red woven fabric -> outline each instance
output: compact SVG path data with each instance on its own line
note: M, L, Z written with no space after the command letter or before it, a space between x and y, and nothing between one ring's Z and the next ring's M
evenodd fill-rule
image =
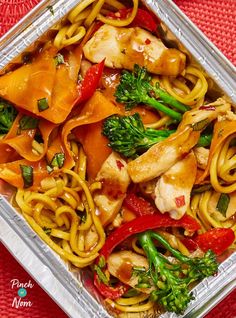
M4 247L0 243L0 318L66 318L66 316L62 311L49 297L33 280L14 259ZM236 65L236 0L175 0L175 2L199 27L220 50ZM22 17L35 5L41 0L0 0L0 36L2 35ZM208 314L205 318L236 318L236 290L235 290ZM12 307L13 299L17 296L18 286L12 287L11 280L17 279L22 283L29 283L34 284L33 288L27 288L27 296L22 299L32 302L32 307L20 308Z

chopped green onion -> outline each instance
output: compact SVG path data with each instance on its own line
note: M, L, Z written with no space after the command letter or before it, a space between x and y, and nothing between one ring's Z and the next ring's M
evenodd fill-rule
M137 288L141 288L141 289L145 288L149 288L152 286L150 284L146 283L139 283L134 286Z
M100 268L104 268L106 264L106 262L104 256L103 255L99 257L98 265Z
M59 153L55 154L51 162L51 166L54 167L62 168L64 164L65 158L65 157L64 153Z
M46 168L48 173L50 174L53 170L53 168L51 166L47 165Z
M65 63L63 55L60 53L58 53L54 58L54 59L56 66L60 66L58 65L63 64Z
M140 293L139 291L133 288L129 289L126 293L122 295L122 297L127 298L138 296Z
M20 165L21 172L24 182L24 188L27 188L32 186L33 184L33 167L25 165Z
M101 269L97 264L96 266L95 264L94 269L97 273L99 280L106 285L109 285L108 279Z
M43 231L48 235L52 234L51 233L51 228L43 227Z
M192 124L192 127L194 131L199 131L205 129L208 124L209 124L209 120L208 119L204 119L194 124Z
M37 101L39 113L40 112L44 111L49 108L48 102L47 98L44 98L40 99Z
M210 184L204 184L204 185L194 188L193 187L192 194L192 195L197 194L199 194L203 192L208 191L212 189L212 185Z
M221 193L220 197L217 204L216 209L224 216L226 216L226 214L230 200L230 196L229 195L225 193Z
M48 5L47 8L54 17L54 10L52 5Z
M20 130L34 129L38 127L39 119L29 116L26 115L24 116L20 119L19 124Z

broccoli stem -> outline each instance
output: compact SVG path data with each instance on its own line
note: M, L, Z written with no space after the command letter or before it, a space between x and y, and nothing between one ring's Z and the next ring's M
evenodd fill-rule
M190 106L185 105L177 100L172 96L159 87L159 85L157 85L154 87L154 91L157 96L167 104L172 106L176 109L177 109L183 113L184 113L192 108L188 107Z
M159 102L155 99L147 96L143 102L156 109L157 110L162 112L179 122L181 121L182 117L183 116L179 113L175 111L170 108Z

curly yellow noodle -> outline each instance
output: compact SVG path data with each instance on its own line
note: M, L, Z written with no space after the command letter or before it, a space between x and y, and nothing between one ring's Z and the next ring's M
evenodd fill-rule
M191 213L191 214L196 220L197 218L201 226L201 231L202 233L206 232L208 228L208 224L206 222L204 218L201 218L201 214L199 214L199 203L201 195L200 194L196 194L198 195L194 195L191 199L190 205Z
M34 149L37 153L38 154L42 154L44 150L43 144L39 143L35 140L32 141L32 145L33 151Z
M229 145L230 145L230 141L235 138L235 135L228 137L223 145L219 147L218 148L213 156L210 166L210 177L211 183L214 189L219 192L224 193L230 193L236 191L236 174L230 175L230 171L234 171L232 170L236 168L236 149L235 152L232 157L232 150L230 150ZM222 185L219 180L219 175L227 184ZM231 157L228 156L228 151L229 153ZM228 184L232 182L234 183L230 184Z
M188 75L189 74L196 76L197 80L192 90L187 94L179 94L175 91L175 87L173 86L174 82L173 83L174 79L171 83L171 78L167 76L163 76L161 80L162 85L167 91L170 94L178 100L183 103L190 106L195 105L200 99L202 104L203 100L204 102L204 97L208 89L208 83L202 71L201 71L195 67L189 66L185 69L185 73L184 77ZM184 88L183 93L187 90Z
M32 192L30 196L25 200L27 204L31 203L33 201L38 201L43 203L49 208L54 211L56 211L57 208L57 204L48 196L44 194L36 193Z
M91 193L92 193L97 190L100 190L102 187L102 183L98 181L94 182L89 186L89 188Z
M18 205L22 211L23 211L29 215L32 215L33 213L33 209L29 204L25 202L25 191L21 189L18 189L16 193L15 200Z
M135 17L137 13L138 7L138 0L133 0L133 8L131 13L129 17L125 19L119 20L117 18L117 20L104 17L102 14L98 14L97 19L109 25L120 27L123 27L128 25L132 22Z
M34 231L43 239L45 243L63 258L68 260L77 264L77 266L82 268L83 267L87 266L88 262L90 262L94 260L94 256L86 258L79 257L65 251L49 237L35 221L32 217L27 214L23 212L23 215Z
M70 239L70 233L62 231L63 230L56 229L52 229L50 234L51 236L59 238L65 240L69 241Z
M200 202L199 205L200 209L202 212L206 221L213 227L217 228L222 226L221 222L216 220L212 218L208 212L208 202L211 196L211 191L205 191L201 196Z
M85 0L80 3L70 12L68 16L68 20L72 23L76 22L77 21L76 19L79 14L91 4L96 0Z
M106 3L114 8L118 10L125 8L125 5L120 2L116 0L105 0Z
M89 208L92 218L94 224L98 235L100 239L95 248L93 249L97 251L104 245L105 239L105 235L103 227L100 220L96 214L95 212L95 208L92 196L86 183L81 177L74 172L70 170L66 169L63 169L63 172L70 175L76 179L83 190L85 194Z
M91 215L89 207L84 197L84 194L82 198L83 201L83 205L85 209L86 215L85 221L79 225L79 230L84 231L89 229L92 225L93 224L92 215Z
M105 1L106 0L98 0L98 1L91 11L90 13L84 22L85 27L87 28L93 23L101 9Z
M78 23L75 23L69 26L66 26L59 30L54 40L54 46L58 48L58 49L62 49L64 47L74 44L78 42L83 38L86 33L86 29Z
M60 196L60 198L66 202L71 208L76 209L78 204L77 200L72 196L73 195L65 191L63 195Z
M63 190L71 195L76 200L76 204L77 204L75 207L75 209L80 205L81 201L81 199L79 195L73 188L66 187L65 186Z
M122 298L122 297L117 299L116 302L119 305L126 306L135 305L140 303L144 301L149 298L149 295L147 294L142 294L137 296L126 298Z
M116 302L109 299L104 300L113 308L115 308L121 311L122 312L139 312L146 311L150 309L154 306L154 303L150 301L146 302L148 303L138 305L128 306L123 306L116 303Z
M84 251L85 247L85 238L84 231L80 231L79 233L78 240L78 246L80 251Z
M44 206L42 203L37 203L34 209L33 216L37 223L43 228L43 227L50 228L56 228L57 226L58 225L54 222L52 222L50 218L45 215L43 217L42 213Z

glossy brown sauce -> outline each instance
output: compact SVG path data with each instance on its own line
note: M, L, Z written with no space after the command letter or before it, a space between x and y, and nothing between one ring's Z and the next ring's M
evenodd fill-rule
M122 263L118 269L117 272L117 278L124 282L127 282L131 279L132 275L133 267L130 259L129 258L125 258Z
M116 200L120 198L124 195L124 192L121 185L119 181L114 179L110 179L106 178L101 180L102 186L102 193L108 197L108 198L112 200Z

